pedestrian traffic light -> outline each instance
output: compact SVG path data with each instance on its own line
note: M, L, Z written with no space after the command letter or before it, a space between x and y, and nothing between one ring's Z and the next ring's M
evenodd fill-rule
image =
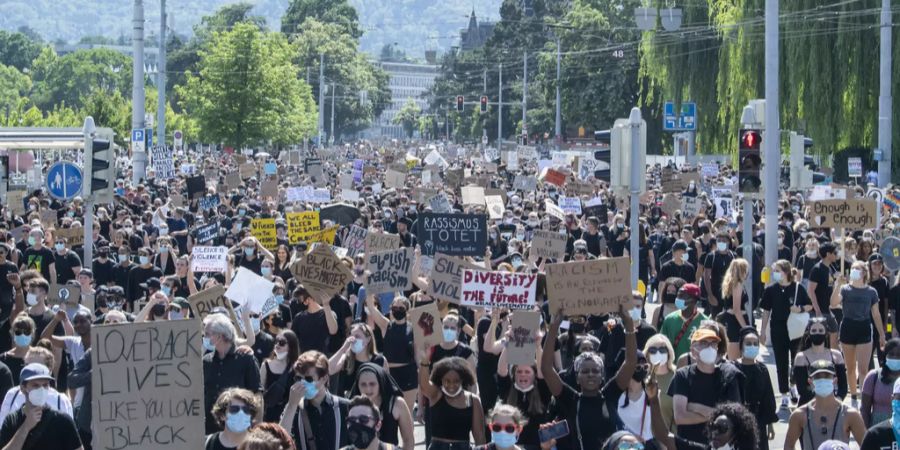
M85 154L84 158L85 170L85 187L83 191L86 196L94 196L94 200L111 200L115 181L115 162L112 145L112 139L104 136L91 135L85 138Z
M798 190L811 188L813 184L824 181L825 177L823 173L815 172L817 167L812 156L806 154L808 149L813 146L813 140L795 132L790 132L790 170L789 187L794 190Z
M480 110L482 113L487 112L488 104L488 97L486 96L481 96L480 103Z
M744 193L759 193L761 185L761 170L762 162L760 148L761 150L762 134L760 129L741 129L739 132L739 151L738 172L739 192Z
M456 98L457 111L459 112L463 112L464 106L464 98L462 95L458 95Z

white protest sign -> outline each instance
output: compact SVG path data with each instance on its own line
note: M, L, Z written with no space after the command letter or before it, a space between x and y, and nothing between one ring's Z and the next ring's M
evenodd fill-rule
M442 193L437 193L439 194L430 197L427 201L433 212L438 213L449 213L451 209L451 205L447 196Z
M460 304L465 306L480 307L506 307L518 309L526 309L534 305L537 280L537 274L527 274L492 271L491 272L466 269L463 274Z
M581 215L582 211L581 200L577 197L559 197L559 206L561 210L567 214L571 213L577 215Z
M502 196L497 195L488 195L490 196L485 196L485 200L490 219L494 219L497 220L502 219L505 209Z
M341 196L342 200L352 202L357 202L360 198L360 193L353 189L342 189Z
M238 271L231 284L225 293L226 297L242 306L245 305L249 308L251 312L260 312L266 300L271 297L274 286L273 282L267 280L248 269L241 267Z
M546 213L560 220L565 220L565 213L560 207L556 205L550 200L546 198L545 203L545 207Z
M227 247L221 246L194 246L191 253L191 267L194 273L213 272L225 272L227 269Z
M329 203L332 201L330 191L326 188L315 188L312 186L303 186L299 187L291 187L286 190L287 202L299 202L322 203Z

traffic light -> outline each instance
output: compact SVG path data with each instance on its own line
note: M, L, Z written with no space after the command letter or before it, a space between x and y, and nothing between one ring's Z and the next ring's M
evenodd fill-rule
M481 96L480 101L480 112L484 113L487 112L488 106L488 97L486 96Z
M85 155L84 159L85 169L85 186L83 192L85 196L93 196L96 201L111 201L115 183L115 157L113 153L112 141L111 137L92 135L85 138Z
M739 192L744 193L759 193L761 186L761 165L762 167L761 152L762 132L758 129L741 129L739 132L739 150L738 173Z
M594 177L598 180L610 183L611 179L611 150L607 149L608 150L599 150L594 152L594 159L599 162L604 163L606 168L597 170L594 171Z
M611 130L599 130L594 132L594 136L595 140L601 143L601 144L610 145L611 141Z
M816 183L824 182L825 178L824 174L816 172L817 168L812 156L806 154L808 149L813 146L813 140L795 132L790 132L790 174L789 183L790 189L796 190L807 189Z
M461 94L456 97L456 101L457 111L459 112L463 112L464 106L464 98Z

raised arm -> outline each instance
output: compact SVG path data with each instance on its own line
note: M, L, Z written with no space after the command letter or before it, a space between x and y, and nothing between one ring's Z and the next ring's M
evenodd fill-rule
M423 350L420 355L420 361L418 371L418 378L420 391L432 404L440 394L440 389L432 384L430 381L431 358L429 350Z
M632 318L625 310L623 305L619 305L619 312L625 331L625 336L626 350L625 361L617 373L616 378L616 383L621 390L627 392L628 388L636 367L637 361L637 350L636 335Z
M557 397L563 393L564 384L554 366L554 360L555 350L558 338L559 329L563 316L561 308L554 315L548 331L547 337L544 344L541 360L541 370L544 376L544 379L551 394Z

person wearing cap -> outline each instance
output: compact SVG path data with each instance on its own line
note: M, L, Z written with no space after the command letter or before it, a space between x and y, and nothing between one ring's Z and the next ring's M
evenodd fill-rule
M897 448L900 443L900 379L897 379L892 386L892 395L890 396L891 412L885 420L873 423L868 429L860 445L860 450L892 450Z
M743 388L744 406L756 417L759 439L758 450L769 450L768 441L774 439L775 433L773 424L779 421L776 411L775 397L770 375L765 363L758 359L761 345L759 332L755 328L747 326L741 329L739 342L741 355L740 360L732 362L735 366L744 376Z
M694 283L696 280L696 271L693 265L688 262L689 260L688 243L682 240L678 240L673 245L671 249L672 259L661 266L658 273L657 279L660 280L658 288L658 292L662 293L666 292L666 280L672 277L680 278L689 283Z
M22 408L7 416L0 427L0 449L44 449L79 450L83 448L75 423L71 417L47 406L46 400L50 393L50 388L53 377L45 365L37 363L25 365L20 374L20 391L29 399Z
M668 338L674 347L676 360L682 355L689 352L691 347L690 340L693 333L708 317L697 309L700 293L700 288L696 284L688 283L679 288L675 301L675 306L677 310L667 315L663 321L660 332Z
M705 328L698 328L690 337L690 350L693 363L677 370L669 387L668 394L673 398L674 420L677 427L677 435L690 441L705 442L704 427L709 420L714 418L712 414L716 405L726 402L735 402L742 403L743 396L740 380L742 376L739 370L731 364L716 364L723 355L718 332Z
M809 366L809 383L815 393L815 399L793 411L790 417L783 450L793 450L799 440L803 450L815 450L826 440L837 440L849 444L851 435L858 442L862 442L866 431L864 422L858 410L842 403L835 395L836 385L836 372L834 364L827 360L817 360Z
M39 228L32 228L28 236L28 248L24 250L20 268L20 272L29 269L36 269L46 280L56 280L57 278L55 259L53 252L44 246L44 232Z

